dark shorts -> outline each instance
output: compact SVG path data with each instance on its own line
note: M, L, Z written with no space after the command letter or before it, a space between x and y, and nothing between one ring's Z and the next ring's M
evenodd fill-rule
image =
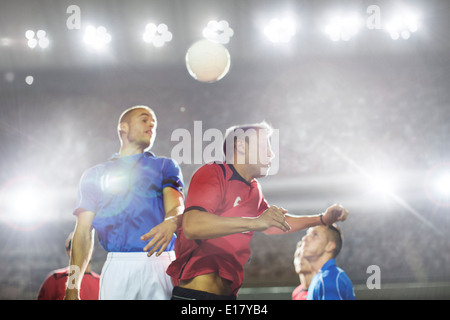
M236 300L236 296L232 295L228 296L229 295L218 295L202 291L195 290L178 287L174 287L172 294L171 300Z

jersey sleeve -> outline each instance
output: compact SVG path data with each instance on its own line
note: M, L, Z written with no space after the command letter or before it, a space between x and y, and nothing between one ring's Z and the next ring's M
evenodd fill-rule
M173 188L182 194L184 194L184 182L182 172L179 166L175 161L171 159L167 159L164 164L164 175L162 183L162 189L169 187Z
M74 211L74 215L78 215L80 213L84 211L90 211L95 213L97 210L97 202L99 190L100 186L97 178L97 172L94 167L84 172L80 180L78 191L78 201L76 207Z
M190 183L185 206L187 211L194 209L200 210L212 213L214 213L222 202L223 186L222 188L223 172L216 164L207 164L196 171L193 176Z

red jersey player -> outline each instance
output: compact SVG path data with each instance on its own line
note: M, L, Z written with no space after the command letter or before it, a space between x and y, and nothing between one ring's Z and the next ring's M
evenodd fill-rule
M39 289L37 300L63 300L65 296L67 284L69 277L69 265L67 267L55 270L49 273ZM86 269L81 286L80 297L83 300L98 300L99 296L99 289L100 275L92 271L90 263L89 263ZM73 234L73 231L67 238L65 245L67 255L70 256Z
M329 207L324 213L310 216L301 216L289 215L285 209L269 205L264 198L259 184L256 179L267 175L270 165L270 159L274 157L270 143L271 127L264 123L252 125L233 127L227 130L224 146L225 162L204 165L192 177L186 201L182 224L175 245L176 260L168 267L167 272L178 283L173 290L172 299L195 299L199 300L216 299L235 300L243 280L243 267L250 255L249 243L255 231L276 234L293 232L317 225L324 224L328 225L337 221L346 219L348 213L343 207L336 205Z

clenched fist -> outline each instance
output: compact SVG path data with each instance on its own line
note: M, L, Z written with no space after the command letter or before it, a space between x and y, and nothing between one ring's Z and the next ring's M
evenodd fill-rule
M335 204L326 209L326 210L322 218L323 223L327 225L330 225L338 221L342 221L346 220L349 214L349 212L342 206L338 204Z

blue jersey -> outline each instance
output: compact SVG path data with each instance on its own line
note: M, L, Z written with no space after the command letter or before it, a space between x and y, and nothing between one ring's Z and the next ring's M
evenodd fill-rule
M147 242L141 241L140 237L162 222L165 217L163 198L163 188L171 187L183 193L184 182L180 168L176 162L169 158L155 157L150 151L140 154L116 158L88 169L82 176L79 186L79 195L78 204L74 214L87 210L96 213L92 224L98 235L99 241L103 248L109 252L142 252L143 248ZM173 250L175 235L166 249L167 252Z
M343 270L336 265L335 259L329 259L322 267L319 271L313 278L308 289L307 300L355 300L353 285L351 281Z

